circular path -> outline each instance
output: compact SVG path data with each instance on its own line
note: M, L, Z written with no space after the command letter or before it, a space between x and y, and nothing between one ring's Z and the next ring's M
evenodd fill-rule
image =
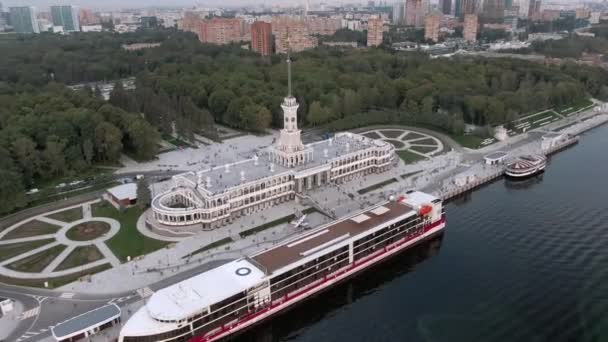
M400 128L383 128L379 129L373 129L360 134L373 139L379 139L390 143L394 145L396 151L408 151L425 158L428 158L440 153L444 150L444 145L441 140L427 133Z
M120 223L112 218L92 216L91 205L101 200L95 200L32 217L22 221L0 232L0 250L21 249L23 251L13 252L0 260L0 275L13 278L28 279L46 279L66 276L106 264L110 264L115 267L120 265L120 261L106 245L106 241L116 235L120 229ZM102 222L110 227L108 231L85 241L76 241L68 238L67 232L77 226L89 222ZM59 266L78 248L97 249L101 257L96 260L68 268ZM46 262L35 271L26 271L14 266L21 264L27 264L29 259L36 260L37 256L45 255Z

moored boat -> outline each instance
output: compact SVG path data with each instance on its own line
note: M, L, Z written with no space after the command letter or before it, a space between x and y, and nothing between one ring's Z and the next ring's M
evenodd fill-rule
M119 342L162 341L176 341L205 342L216 341L232 335L266 319L283 310L312 296L317 293L402 251L443 231L446 223L442 200L426 193L411 191L402 196L385 201L365 210L310 230L303 234L265 250L225 264L160 290L152 295L144 307L140 309L127 321L120 334Z
M524 178L532 176L544 171L547 161L546 157L541 155L525 155L520 157L515 161L508 165L505 171L505 175L511 178Z

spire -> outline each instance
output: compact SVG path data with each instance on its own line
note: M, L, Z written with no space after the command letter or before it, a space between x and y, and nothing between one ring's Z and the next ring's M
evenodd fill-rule
M287 57L288 77L288 93L287 97L292 97L292 93L291 74L291 68L290 49L290 42L289 33L288 31L287 46Z
M288 93L287 97L292 97L292 92L291 73L291 61L289 53L289 50L288 53L287 58L288 76Z

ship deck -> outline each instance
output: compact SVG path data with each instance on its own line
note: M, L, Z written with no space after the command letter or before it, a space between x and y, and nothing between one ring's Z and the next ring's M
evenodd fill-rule
M387 202L380 205L346 218L342 220L326 226L322 226L312 231L307 234L286 242L281 245L253 256L252 259L265 269L268 275L299 260L315 254L332 245L339 242L344 238L354 236L388 222L396 218L401 217L413 216L417 213L411 206L403 202Z

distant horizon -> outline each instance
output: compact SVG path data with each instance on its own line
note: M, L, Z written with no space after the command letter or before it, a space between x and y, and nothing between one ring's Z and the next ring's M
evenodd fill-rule
M183 7L190 6L213 7L230 7L260 5L273 5L277 4L288 5L293 5L304 4L306 0L298 0L294 1L284 0L264 0L258 1L236 0L206 0L202 1L198 0L102 0L104 1L96 0L0 0L5 8L16 6L33 6L39 8L46 8L55 5L72 5L87 8L98 8L102 9L116 8L132 8L155 7ZM337 4L345 2L344 1L334 0L328 2ZM352 3L357 1L348 1Z

